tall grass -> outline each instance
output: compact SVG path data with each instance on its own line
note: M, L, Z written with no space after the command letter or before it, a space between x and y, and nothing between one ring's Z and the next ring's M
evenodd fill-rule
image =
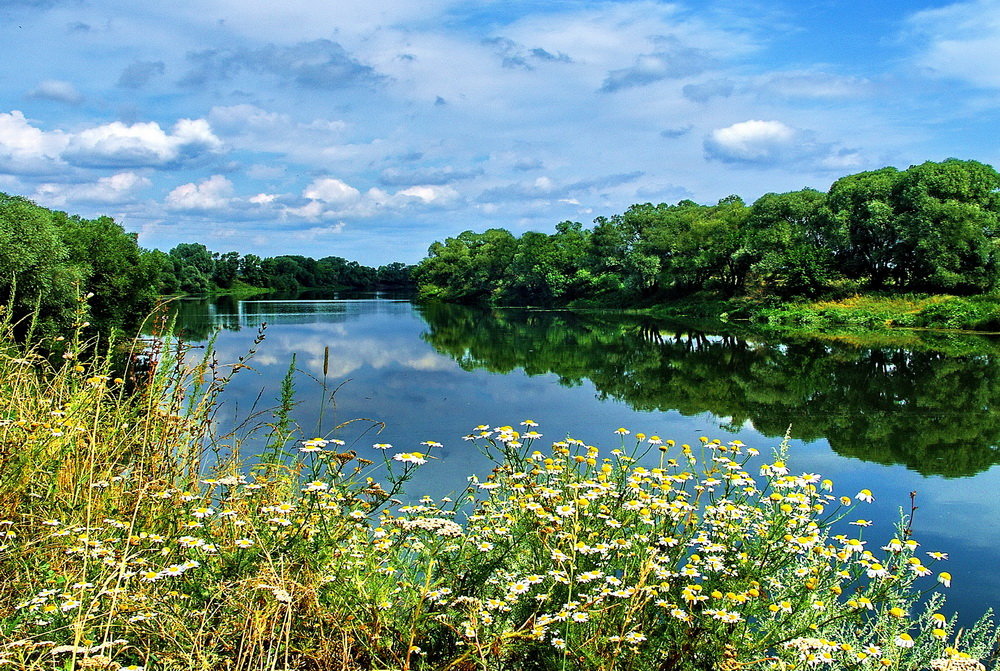
M292 388L284 388L277 409L237 434L215 436L213 418L228 379L253 363L248 356L225 366L210 353L198 359L169 337L144 342L144 367L116 372L110 356L77 357L88 344L67 333L65 354L53 362L30 345L17 345L2 323L0 346L0 669L288 670L293 669L660 669L974 669L991 656L998 637L988 618L961 632L936 593L953 579L936 565L944 556L920 548L904 518L895 536L884 529L885 545L866 539L866 522L850 537L830 530L855 505L874 505L870 491L841 495L820 475L790 473L784 445L767 458L741 443L702 439L683 445L619 428L609 451L566 438L542 448L542 436L529 419L520 428L479 426L466 439L495 459L493 472L472 478L458 499L404 504L392 497L440 445L428 441L404 451L377 442L366 457L344 449L335 427L323 437L308 437L290 419ZM268 458L251 463L240 460L241 443L256 430L267 434Z

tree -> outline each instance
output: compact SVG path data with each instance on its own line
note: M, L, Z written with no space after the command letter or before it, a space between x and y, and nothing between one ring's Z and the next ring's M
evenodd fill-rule
M1000 232L1000 174L991 167L978 162L949 159L940 163L928 162L911 167L900 176L893 193L900 244L896 257L897 277L901 285L933 291L983 292L997 287L998 262L997 236Z
M821 211L826 202L826 195L813 189L805 189L781 194L767 193L754 203L746 220L746 254L752 261L751 274L758 290L784 297L801 296L815 297L824 291L837 278Z
M900 233L894 207L894 192L901 173L895 168L887 167L876 171L864 172L844 177L834 182L829 191L825 211L832 249L837 266L848 277L866 282L873 288L882 288L892 276L899 257Z
M10 309L15 320L20 320L26 329L26 320L37 308L40 325L51 332L68 323L84 276L83 271L68 264L68 255L50 211L40 207L25 198L0 194L0 301Z

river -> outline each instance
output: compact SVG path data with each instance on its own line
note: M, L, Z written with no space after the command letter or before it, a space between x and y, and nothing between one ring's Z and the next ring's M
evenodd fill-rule
M481 309L444 305L418 306L404 299L366 297L183 300L175 303L178 330L191 342L206 342L214 332L219 361L232 364L249 349L260 324L266 321L265 338L250 366L233 377L217 417L221 433L255 410L275 404L281 379L296 354L296 415L304 438L327 434L340 423L361 419L331 433L364 456L373 443L389 443L402 451L423 450L418 443L429 440L443 445L407 488L407 497L460 494L470 474L487 475L492 465L462 438L479 424L502 425L533 419L547 442L571 436L602 447L618 445L617 427L692 443L700 436L742 441L767 453L788 430L791 437L790 464L793 471L821 473L835 481L838 493L850 495L865 487L874 491L877 500L851 514L875 521L865 537L878 545L889 538L902 510L910 511L910 492L916 492L914 535L924 549L950 553L944 569L956 576L947 603L966 623L1000 602L1000 342L988 337L900 334L903 340L878 344L855 338L778 337L744 333L740 329L712 330L617 313ZM327 366L326 391L337 391L324 408L324 360Z

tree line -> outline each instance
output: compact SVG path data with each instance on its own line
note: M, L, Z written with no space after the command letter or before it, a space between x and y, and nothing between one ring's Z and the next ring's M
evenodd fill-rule
M127 231L110 217L103 216L92 219L44 208L23 197L0 193L0 304L22 333L33 327L43 334L59 335L80 318L81 298L87 301L87 320L96 331L108 333L115 329L132 330L153 308L162 294L199 293L233 289L243 285L283 291L311 288L355 289L404 288L410 286L410 265L394 263L375 268L334 256L317 260L302 256L279 256L267 258L234 252L215 253L198 243L181 243L168 252L140 248L136 234Z
M518 237L499 227L480 233L468 231L431 245L427 256L412 272L421 297L451 301L554 305L593 299L640 302L664 298L682 297L706 290L722 296L750 296L780 299L834 297L865 291L982 293L997 289L1000 279L1000 177L995 168L975 161L949 160L923 163L901 171L891 167L841 177L825 193L811 189L763 195L751 205L732 195L711 206L683 200L676 204L634 204L621 214L595 219L591 228L570 220L558 223L554 234L527 232Z
M153 249L147 253L156 270L156 285L161 294L198 294L229 290L244 285L281 291L294 291L307 288L323 288L365 290L381 288L402 289L409 287L411 266L398 262L372 268L337 256L315 259L299 255L283 255L263 258L254 254L241 255L234 251L222 253L213 252L201 243L181 243L168 252Z

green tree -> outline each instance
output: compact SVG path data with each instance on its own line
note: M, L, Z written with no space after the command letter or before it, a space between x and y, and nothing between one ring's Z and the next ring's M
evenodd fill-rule
M26 320L37 307L41 325L51 331L67 325L75 303L74 299L85 276L82 270L69 264L67 250L63 243L50 211L40 207L25 198L0 194L0 302L7 306L15 320Z
M827 242L829 237L825 227L827 219L821 216L827 195L812 189L780 194L767 193L754 203L746 220L745 253L753 262L751 270L755 290L784 297L804 296L815 297L830 287L837 277L833 264L833 255Z
M1000 231L1000 174L991 167L978 162L950 159L940 163L928 162L910 168L899 176L893 195L900 243L896 258L897 278L901 285L927 290L969 293L987 291L997 287L998 263L998 235Z

